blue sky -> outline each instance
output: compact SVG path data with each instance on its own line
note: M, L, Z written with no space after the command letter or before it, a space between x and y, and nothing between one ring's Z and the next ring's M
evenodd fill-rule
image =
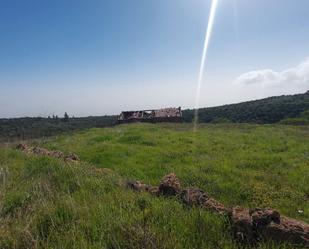
M66 111L72 115L78 116L116 114L122 110L176 106L190 109L194 106L199 66L202 54L204 40L211 0L22 0L0 0L0 117L61 115ZM309 90L309 0L219 0L206 66L200 101L200 106L210 106L231 103L274 95L298 93Z

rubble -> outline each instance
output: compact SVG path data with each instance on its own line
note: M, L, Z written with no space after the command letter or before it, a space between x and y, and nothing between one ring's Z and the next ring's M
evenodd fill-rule
M278 242L286 241L295 245L302 245L309 249L309 225L301 221L296 220L288 217L283 216L280 218L280 222L270 222L267 226L258 228L258 234L264 239L271 239Z
M194 206L206 209L227 217L230 222L232 234L237 241L252 245L264 240L271 240L279 242L287 242L299 246L304 246L309 248L309 224L287 217L283 216L276 210L268 208L267 209L257 208L251 209L243 207L237 206L230 208L225 207L222 203L211 197L201 189L192 187L188 188L182 190L179 180L175 174L176 173L170 173L161 180L159 187L154 187L139 181L128 182L127 186L136 191L143 191L151 193L155 195L175 196L186 205L191 207Z
M75 154L72 153L64 157L65 159L65 161L72 162L76 162L80 161L79 157Z
M240 207L233 207L230 218L233 233L236 239L243 242L255 243L259 241L272 239L274 241L280 242L285 241L295 245L301 245L309 248L309 225L303 222L290 218L281 215L277 210L269 209L263 209L259 208L251 209Z
M231 217L230 215L230 220L232 227L232 231L235 238L239 241L244 241L249 242L253 241L254 236L252 226L253 228L252 222L251 215L250 217L249 209L238 206L232 208Z
M135 191L141 192L142 191L148 192L149 193L153 195L158 195L158 187L153 186L142 183L144 182L138 181L130 181L128 182L127 183L127 187Z
M36 155L52 157L54 158L61 159L67 162L77 162L80 160L78 156L74 154L65 155L64 153L60 151L56 151L48 150L44 148L38 147L37 146L33 147L23 144L18 144L16 148L28 154L32 154Z
M147 192L155 196L158 196L159 192L159 188L155 186L152 186L148 185L146 189Z
M174 196L180 193L181 189L180 183L179 180L175 174L176 173L171 173L167 175L162 179L158 189L158 193L162 195L169 196Z
M192 206L202 206L209 198L209 196L202 190L198 188L188 188L182 191L180 196L182 201L187 205Z
M146 190L148 186L149 185L147 185L140 181L131 181L127 182L127 187L135 191L146 191Z
M271 209L267 209L255 208L256 209L251 209L249 212L252 219L253 224L257 227L267 225L272 222L280 223L280 213L276 210Z
M203 203L202 207L211 211L215 212L219 214L225 215L229 213L230 211L230 209L226 207L221 203L213 198L209 198L205 203Z
M25 144L19 144L15 147L18 149L24 151L28 148L27 147Z

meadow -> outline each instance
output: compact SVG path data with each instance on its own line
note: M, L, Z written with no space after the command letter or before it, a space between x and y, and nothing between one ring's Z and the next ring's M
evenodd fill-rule
M283 214L309 223L309 126L265 125L243 124L200 124L196 133L191 124L138 124L122 125L109 128L96 128L36 141L33 143L49 149L76 153L82 161L77 164L69 164L56 159L23 154L15 149L6 147L0 149L0 248L168 248L239 248L238 244L232 239L227 222L224 218L210 212L196 208L189 209L173 198L157 198L145 193L136 193L123 187L125 180L140 180L157 186L162 176L174 171L180 179L182 186L198 186L227 206L268 207L277 209ZM277 245L269 241L258 245L257 248L294 248L283 244Z

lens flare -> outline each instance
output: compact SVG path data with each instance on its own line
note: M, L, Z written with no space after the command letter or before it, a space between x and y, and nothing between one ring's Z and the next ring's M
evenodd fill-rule
M198 118L198 111L200 99L200 95L201 87L204 76L205 71L204 71L207 55L210 39L213 27L216 11L218 3L218 0L212 0L210 12L208 22L206 34L204 43L204 47L200 66L198 81L196 94L195 105L194 125L194 130L195 132L197 128Z

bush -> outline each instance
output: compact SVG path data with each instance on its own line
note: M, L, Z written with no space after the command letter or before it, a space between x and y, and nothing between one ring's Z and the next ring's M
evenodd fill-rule
M309 120L308 120L304 118L287 118L289 119L285 119L281 121L280 120L280 124L291 125L307 125L309 124Z

